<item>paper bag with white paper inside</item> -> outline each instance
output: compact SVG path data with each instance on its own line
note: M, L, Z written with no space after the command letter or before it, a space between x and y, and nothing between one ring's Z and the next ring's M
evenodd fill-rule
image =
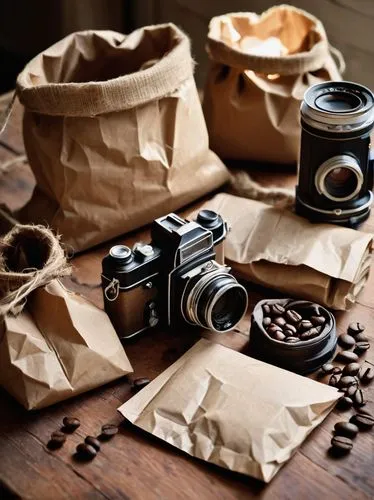
M203 339L135 396L119 408L120 413L138 427L158 437L188 454L236 472L242 473L269 482L307 436L327 415L340 395L336 389L251 358L218 344Z
M330 224L313 224L289 211L272 207L260 202L226 194L219 194L205 204L203 208L216 211L227 221L231 229L225 241L225 256L236 275L248 280L283 292L287 295L316 302L333 309L346 310L352 306L366 283L369 275L373 242L373 235Z

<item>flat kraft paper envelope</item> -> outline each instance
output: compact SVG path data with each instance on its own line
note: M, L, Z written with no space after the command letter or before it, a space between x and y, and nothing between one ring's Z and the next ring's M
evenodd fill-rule
M216 343L201 339L197 344L135 396L119 408L121 414L138 427L158 437L188 454L231 470L269 482L307 436L327 415L340 395L337 389L248 357Z

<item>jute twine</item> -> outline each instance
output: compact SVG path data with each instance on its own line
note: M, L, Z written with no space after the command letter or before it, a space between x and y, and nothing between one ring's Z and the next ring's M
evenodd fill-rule
M58 237L49 229L41 225L22 225L18 224L0 240L0 316L10 313L16 315L20 313L25 305L28 295L37 288L45 285L54 279L70 274L72 270L67 262L64 251L60 245Z

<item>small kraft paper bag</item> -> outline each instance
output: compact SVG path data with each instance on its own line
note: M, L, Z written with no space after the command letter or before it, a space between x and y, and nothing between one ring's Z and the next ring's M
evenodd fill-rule
M216 211L228 223L230 230L224 243L224 250L228 265L232 267L234 274L244 279L284 292L286 296L291 296L312 301L333 309L348 310L356 301L357 297L367 282L370 270L374 235L330 224L314 224L288 210L273 207L260 202L226 194L218 194L202 207Z
M211 147L221 158L263 161L278 163L294 163L298 160L300 138L299 109L304 93L310 85L329 80L341 80L341 73L344 69L344 62L340 53L329 45L323 25L317 18L302 10L288 5L274 6L261 15L243 12L232 13L212 18L210 23L206 48L211 62L205 87L203 108L209 133ZM337 56L338 65L331 55Z
M311 431L324 420L340 396L337 389L254 359L215 343L202 339L183 356L136 395L119 408L120 413L133 424L192 456L233 471L252 476L265 482L269 482Z
M111 31L88 31L73 33L40 54L28 63L17 79L17 94L25 109L23 129L26 152L37 183L31 200L19 215L21 222L47 224L61 234L63 242L80 251L144 225L167 212L175 210L218 188L228 179L228 172L217 156L209 150L207 130L193 75L193 64L188 37L172 23L142 28L126 35Z
M17 226L1 240L0 272L0 384L27 409L42 408L99 386L132 372L131 365L107 315L84 298L65 289L58 278L70 272L63 251L54 235L47 229L41 226Z

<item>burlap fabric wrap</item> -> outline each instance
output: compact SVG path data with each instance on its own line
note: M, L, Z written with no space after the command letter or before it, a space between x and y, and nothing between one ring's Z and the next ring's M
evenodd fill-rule
M58 278L70 273L70 268L58 240L49 229L41 226L17 225L1 240L0 267L0 384L22 404L28 409L41 408L104 384L132 371L131 366L116 334L106 314L83 298L65 289Z
M326 33L322 24L317 18L302 10L286 5L271 8L260 16L254 13L233 13L211 18L206 48L211 61L205 89L203 106L212 148L222 158L265 161L280 163L293 163L297 161L300 141L299 108L305 92L310 85L329 80L340 80L344 65L341 54L329 45ZM331 54L339 61L337 66Z
M107 31L87 31L71 34L34 58L18 76L17 91L20 100L25 107L24 124L24 138L27 155L37 183L32 199L21 214L21 222L47 223L62 235L62 240L77 250L85 249L150 222L156 217L179 208L222 185L228 178L227 170L214 153L209 150L207 131L193 75L193 65L188 37L172 23L142 28L128 35Z

